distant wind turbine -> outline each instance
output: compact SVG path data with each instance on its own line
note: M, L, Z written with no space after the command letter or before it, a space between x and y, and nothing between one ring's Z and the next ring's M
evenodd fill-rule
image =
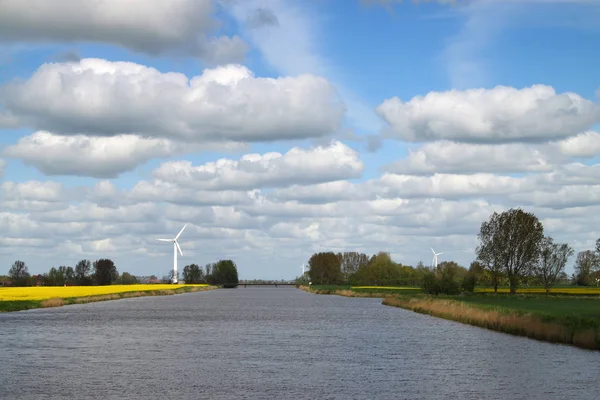
M158 241L169 242L173 242L174 250L174 257L173 274L172 283L174 284L178 283L177 260L177 250L179 250L179 253L183 256L181 249L177 240L181 235L185 229L187 225L186 223L184 226L174 239L157 239Z
M442 253L444 252L437 253L436 254L432 247L431 249L433 253L434 254L432 263L434 270L437 270L438 260L438 255L444 254Z

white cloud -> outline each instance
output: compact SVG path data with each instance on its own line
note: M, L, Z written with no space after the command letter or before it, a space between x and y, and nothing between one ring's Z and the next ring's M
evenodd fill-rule
M221 140L250 141L264 141L318 137L326 136L339 128L345 109L332 85L323 78L311 75L276 78L257 78L245 66L231 65L204 70L203 74L189 79L181 73L162 73L153 68L129 62L112 62L100 59L84 59L79 62L43 64L26 82L14 82L3 88L1 99L6 107L23 117L24 122L38 129L49 130L59 134L77 134L82 133L108 136L131 133L148 136L177 138L197 142L212 142Z
M525 172L549 172L553 170L555 161L561 157L548 150L520 143L509 144L491 145L456 143L448 141L439 141L428 143L415 150L410 150L407 157L391 164L386 167L387 171L403 174L416 175L429 175L442 172L446 174L461 173L498 172L502 173Z
M30 181L18 183L8 181L0 184L0 209L9 210L31 211L32 212L56 210L66 208L69 200L69 196L73 192L64 190L63 186L59 183L51 181L44 182L36 181Z
M454 90L443 92L431 92L424 96L413 97L410 101L404 102L397 97L387 99L377 107L377 113L390 125L387 134L391 137L413 142L444 140L480 143L535 142L565 138L576 135L600 121L600 106L574 93L557 94L552 87L544 85L534 85L523 89L500 86L490 89L471 89L464 91Z
M559 147L563 154L574 157L591 158L600 155L600 133L592 131L589 131L567 139L559 143Z
M124 172L133 170L139 165L155 158L164 158L176 155L212 149L235 150L243 150L245 146L235 143L209 143L191 146L187 144L160 138L146 138L136 135L120 135L109 137L96 137L81 135L63 136L44 131L39 131L31 135L23 137L15 145L9 146L4 150L4 155L21 159L26 164L32 165L42 172L47 175L67 175L86 176L98 178L114 178Z
M26 2L19 0L2 0L0 4L0 41L17 42L96 42L114 44L136 51L152 55L163 54L181 54L197 56L209 62L238 62L242 60L248 46L237 36L208 37L217 27L217 22L213 16L215 9L213 0L155 0L151 1L129 0L108 0L98 1L76 0L30 0Z
M0 109L0 129L4 129L17 128L19 125L18 119L13 115L12 114L7 112Z
M76 188L69 192L56 182L5 183L2 188L3 198L61 204L56 208L0 207L0 229L7 247L0 246L0 255L11 258L25 253L35 272L48 269L48 262L73 263L79 258L108 256L116 261L119 269L139 274L166 273L170 262L171 248L158 245L154 239L177 233L184 222L190 224L181 241L185 256L180 259L182 263L194 262L203 264L222 257L233 257L239 264L242 277L269 276L273 278L296 275L296 265L306 261L312 252L358 250L371 254L381 250L391 251L396 260L414 265L420 259L429 262L430 246L445 252L444 256L466 265L473 259L477 233L481 223L494 211L502 211L517 203L540 217L545 224L548 233L560 241L567 241L581 250L600 234L597 225L599 191L597 166L568 164L550 173L530 173L522 177L504 177L491 174L460 175L408 176L389 174L363 182L352 183L342 179L326 183L307 185L300 174L288 174L289 187L266 191L271 174L255 169L256 175L267 174L264 181L253 181L260 189L245 191L192 189L194 182L141 181L130 189L118 188L109 181L101 181L86 192ZM211 175L212 188L228 188L229 176ZM59 254L48 249L59 247L67 252ZM296 164L285 164L286 170L295 170Z
M436 174L430 177L390 174L385 174L380 178L369 183L373 190L379 189L382 196L390 196L404 198L435 198L456 199L472 197L480 197L507 194L527 190L519 178L507 177L482 173L480 174L466 175Z
M188 161L169 162L163 164L153 173L156 178L166 181L205 190L249 190L259 188L288 186L292 183L305 184L319 183L344 179L359 178L364 168L364 163L360 160L357 152L338 141L332 141L329 146L320 146L308 149L293 148L286 153L249 154L236 161L225 159L195 167Z
M543 144L512 143L508 144L480 144L458 143L445 140L427 143L415 149L409 149L407 157L392 163L384 167L386 171L400 174L415 175L432 175L436 173L448 174L499 173L554 172L560 166L568 162L572 158L592 158L600 155L600 133L589 131L566 139Z
M344 67L336 66L331 58L326 56L327 51L322 44L322 37L327 34L324 30L326 17L317 13L308 6L308 2L302 2L290 0L222 0L226 5L225 9L229 11L238 23L244 34L262 55L265 61L281 74L286 75L296 75L306 73L314 74L328 78L336 87L347 107L348 111L347 115L356 128L371 132L378 130L381 126L381 122L373 111L372 107L344 83ZM260 13L267 9L270 20L277 19L277 24L261 24L258 28L254 20L258 9Z
M3 159L0 158L0 178L2 178L4 176L6 163Z

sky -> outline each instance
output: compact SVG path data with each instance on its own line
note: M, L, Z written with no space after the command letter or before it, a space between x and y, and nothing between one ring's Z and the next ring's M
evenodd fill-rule
M592 249L600 233L600 4L595 0L303 0L103 0L5 0L0 2L0 274L7 273L14 260L24 260L33 274L62 265L74 266L81 259L111 258L121 273L165 276L173 266L172 245L155 239L174 237L185 224L178 266L234 259L241 279L294 279L313 253L323 251L389 252L394 260L405 265L432 264L432 247L442 261L453 260L466 267L474 260L480 226L493 213L518 207L539 217L547 235L580 251ZM574 257L570 259L566 272L573 272Z

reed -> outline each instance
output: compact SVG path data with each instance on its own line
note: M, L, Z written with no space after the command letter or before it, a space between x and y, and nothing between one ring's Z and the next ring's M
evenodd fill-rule
M409 298L395 297L390 296L383 299L383 304L410 310L421 313L515 335L525 336L531 338L550 342L567 344L588 349L600 350L600 330L596 328L585 328L577 324L566 324L559 321L549 321L540 316L533 313L521 313L504 310L484 309L460 301L447 299L438 299L427 297L419 298L413 297Z

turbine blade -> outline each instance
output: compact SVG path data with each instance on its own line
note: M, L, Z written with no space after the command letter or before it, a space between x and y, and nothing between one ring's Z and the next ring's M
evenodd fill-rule
M432 247L431 249L433 253L434 255L435 253L435 252Z
M183 254L178 242L176 241L173 242L177 245L176 246L178 249L181 255L183 256Z
M185 229L187 225L186 223L183 228L181 230L177 235L175 238L176 241L181 235Z
M159 241L171 242L174 240L170 239L156 239Z

